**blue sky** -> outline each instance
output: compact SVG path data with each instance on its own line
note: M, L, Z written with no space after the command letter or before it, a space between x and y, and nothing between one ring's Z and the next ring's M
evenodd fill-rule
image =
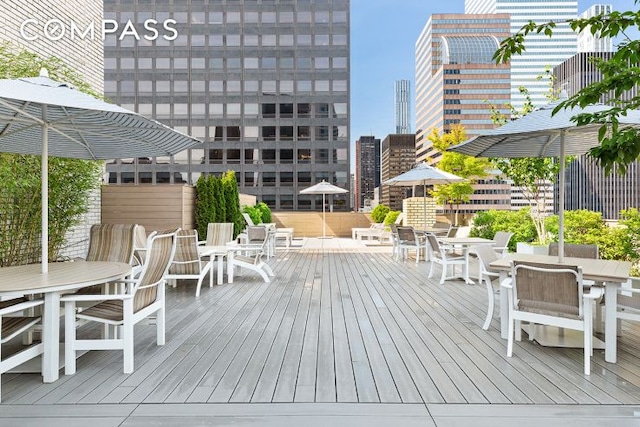
M414 93L414 45L429 16L436 13L464 13L464 0L351 0L351 144L361 135L374 135L380 139L395 131L394 102L394 80L410 79L412 87L412 98ZM595 0L578 0L578 11L582 12L595 3L613 4L616 10L633 10L637 7L632 0L599 1ZM412 116L412 129L415 130L414 118ZM352 169L355 162L352 157ZM412 109L412 115L416 112Z

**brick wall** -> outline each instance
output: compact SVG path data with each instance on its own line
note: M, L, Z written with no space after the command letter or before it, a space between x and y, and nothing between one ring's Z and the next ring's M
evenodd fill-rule
M417 229L421 229L425 227L425 214L426 216L426 226L430 227L434 225L436 221L436 204L432 198L412 197L403 200L403 208L402 210L405 214L404 225L413 227Z
M58 0L38 1L16 0L0 0L0 16L2 20L0 27L0 42L9 42L13 45L32 51L44 57L57 56L82 75L84 80L88 82L97 92L102 93L104 88L103 42L101 36L101 29L103 13L103 0ZM68 233L66 247L61 254L66 257L84 257L88 248L88 231L91 225L100 222L100 195L99 190L92 195L90 211L81 219L81 224ZM44 36L43 25L52 18L65 22L65 36L57 40L51 40ZM72 20L81 31L93 20L96 31L92 40L89 38L72 40L69 35ZM23 38L20 32L20 26L28 19L36 20L37 24L29 24L25 30L28 36L38 36L37 40L30 41Z

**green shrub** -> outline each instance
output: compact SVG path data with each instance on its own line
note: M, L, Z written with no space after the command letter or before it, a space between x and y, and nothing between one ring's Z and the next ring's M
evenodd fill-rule
M255 225L262 223L262 213L258 207L257 206L251 206L247 205L242 208L242 213L247 213Z
M401 213L401 211L389 211L385 217L384 220L384 224L387 225L393 224Z
M261 222L264 223L270 223L272 222L271 217L271 211L269 207L266 203L262 202L261 202L256 205L256 208L260 211L261 217Z
M216 209L216 205L214 201L213 182L210 176L201 175L196 183L195 217L195 223L198 234L203 240L206 235L208 224L216 222L216 218L217 214Z
M528 208L524 208L517 211L503 210L494 210L479 212L475 215L470 232L470 237L480 237L492 240L497 231L507 231L515 233L510 241L509 246L509 251L515 251L517 242L532 242L537 236L536 230Z
M390 208L382 204L379 204L372 210L371 215L372 220L376 223L382 223L389 212Z
M223 189L225 204L225 222L232 223L234 224L234 239L243 230L245 221L241 214L240 208L239 193L235 172L230 170L228 171L222 176L221 181Z

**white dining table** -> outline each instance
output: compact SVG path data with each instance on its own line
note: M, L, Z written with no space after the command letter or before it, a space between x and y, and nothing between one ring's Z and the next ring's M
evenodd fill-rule
M0 268L0 297L7 296L44 294L44 310L42 318L42 335L43 349L42 370L43 382L48 383L56 381L59 376L60 295L85 287L122 279L131 273L132 269L130 264L115 262L89 261L75 261L71 262L48 263L49 273L42 273L42 264L33 264Z
M215 257L217 264L217 284L219 285L223 284L224 260L225 257L229 257L230 252L229 247L225 246L209 246L205 245L203 246L198 246L198 255L201 257L211 257L211 264L210 277L213 277L213 262Z
M438 239L442 244L462 249L465 260L464 268L462 277L465 281L466 284L474 284L473 280L470 279L469 272L470 251L471 247L478 245L494 243L493 240L477 237L439 237Z
M558 262L558 256L511 253L489 264L491 268L499 271L501 283L510 274L510 265L512 260L546 264L573 265L582 267L583 279L604 284L605 290L605 361L616 364L617 356L617 295L619 287L628 280L631 267L631 262L622 261L565 257L563 263ZM500 307L501 335L503 339L508 339L508 303L507 292L500 291Z

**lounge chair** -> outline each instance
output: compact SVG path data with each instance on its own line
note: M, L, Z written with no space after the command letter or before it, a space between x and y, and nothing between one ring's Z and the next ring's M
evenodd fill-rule
M264 226L249 226L247 229L247 242L249 243L233 246L229 246L230 253L228 257L228 271L229 283L233 283L234 276L236 267L249 269L256 272L262 277L265 282L270 282L270 277L274 277L274 273L268 264L263 259L266 255L267 246L269 243L268 229Z

